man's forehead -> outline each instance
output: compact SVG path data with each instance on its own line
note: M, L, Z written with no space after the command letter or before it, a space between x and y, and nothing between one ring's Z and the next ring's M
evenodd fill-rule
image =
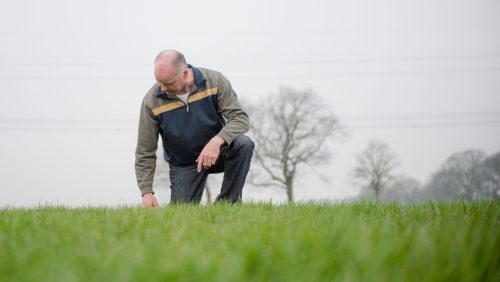
M160 80L174 80L177 75L177 71L170 64L160 63L156 63L154 69L155 77Z
M169 84L174 83L176 79L175 77L171 78L160 77L156 76L156 80L159 82L163 83L164 84Z

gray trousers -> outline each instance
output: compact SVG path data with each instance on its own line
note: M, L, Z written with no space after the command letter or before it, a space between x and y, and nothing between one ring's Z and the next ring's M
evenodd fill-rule
M228 146L222 146L216 164L207 170L203 169L199 173L197 170L197 164L189 166L180 167L169 164L170 170L169 174L171 185L171 203L200 203L208 175L214 173L219 173L224 172L223 180L221 190L215 201L218 202L225 202L234 203L240 200L242 196L242 190L249 170L251 159L253 155L254 143L248 136L240 135Z

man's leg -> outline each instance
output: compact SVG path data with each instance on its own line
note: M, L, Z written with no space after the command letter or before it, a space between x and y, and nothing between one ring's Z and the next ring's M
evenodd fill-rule
M248 136L240 135L228 146L221 149L222 151L218 162L213 170L209 170L209 172L217 172L224 171L224 175L220 194L216 198L215 202L227 202L234 203L241 199L242 195L242 190L249 170L251 159L253 155L254 143Z
M199 173L197 171L197 167L196 165L184 167L178 167L173 165L169 165L170 169L169 173L171 185L170 184L171 192L171 203L200 203L203 193L208 174L207 171L203 170Z

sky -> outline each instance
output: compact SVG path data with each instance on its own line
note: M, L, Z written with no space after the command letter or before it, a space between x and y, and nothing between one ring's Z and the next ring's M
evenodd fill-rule
M152 68L154 57L162 49L176 49L184 53L189 64L222 72L242 99L258 101L276 93L281 85L300 89L313 88L331 108L348 134L329 143L334 154L329 164L314 168L303 168L295 193L295 200L340 200L356 195L359 189L351 184L350 173L356 164L356 156L375 138L386 143L402 164L396 171L425 183L451 153L468 149L479 149L491 154L500 150L500 1L431 0L281 1L106 1L21 0L1 2L0 10L0 123L0 208L55 204L70 206L115 206L140 204L140 194L135 181L134 163L139 107L143 97L154 83ZM283 201L286 194L276 189L247 186L244 191L244 200ZM156 183L160 204L169 203L168 184Z

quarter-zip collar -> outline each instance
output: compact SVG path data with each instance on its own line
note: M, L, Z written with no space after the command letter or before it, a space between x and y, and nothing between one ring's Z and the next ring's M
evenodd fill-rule
M188 64L188 68L192 69L194 78L194 84L191 92L193 92L193 89L199 89L206 85L206 80L201 72L198 68L192 66L192 65ZM169 95L160 89L159 85L157 83L156 88L156 97L159 98L164 98L162 99L168 98L172 99L173 98L178 98L174 95Z

